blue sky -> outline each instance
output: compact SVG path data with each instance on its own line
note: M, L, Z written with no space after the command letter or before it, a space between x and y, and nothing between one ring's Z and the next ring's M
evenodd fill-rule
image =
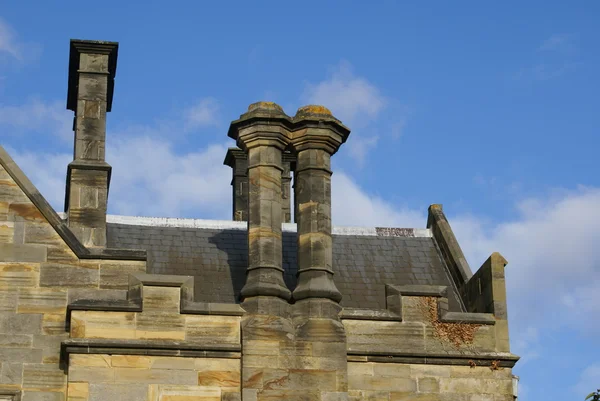
M120 41L113 111L108 116L107 159L114 169L109 205L112 214L229 219L230 215L229 171L222 163L226 147L234 145L225 135L229 122L242 114L250 103L260 100L277 101L291 116L300 105L321 102L352 129L351 137L334 158L333 222L340 225L425 227L427 205L441 202L474 271L494 251L499 251L510 261L507 270L513 352L523 356L514 371L521 376L522 400L576 400L600 386L600 184L596 159L599 146L599 71L600 2L413 2L300 2L296 7L280 2L187 2L142 1L90 3L74 2L0 2L0 140L53 205L62 211L66 165L72 156L72 113L65 110L69 38Z

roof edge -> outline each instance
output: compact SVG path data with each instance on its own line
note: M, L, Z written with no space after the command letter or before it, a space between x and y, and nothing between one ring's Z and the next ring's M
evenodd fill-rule
M152 217L113 215L107 215L107 223L125 225L179 228L201 228L210 229L247 230L247 222L243 221L217 220L182 218ZM396 237L409 237L429 238L433 237L431 229L411 228L369 227L335 226L332 230L332 235L363 236ZM282 232L297 232L297 225L294 223L282 223Z
M133 260L146 260L146 252L140 250L97 248L88 248L83 245L59 215L52 207L7 152L1 144L0 146L0 164L7 172L29 199L38 209L49 223L65 242L78 258L83 259Z

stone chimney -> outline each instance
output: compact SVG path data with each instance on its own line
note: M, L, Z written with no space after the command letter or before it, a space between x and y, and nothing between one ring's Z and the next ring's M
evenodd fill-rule
M237 120L231 123L228 136L236 140L238 146L248 154L248 263L246 283L241 291L242 298L261 296L274 296L287 301L292 297L283 280L282 253L282 204L281 200L282 184L282 153L289 144L289 132L292 126L291 120L276 103L268 102L258 102L249 106L248 111Z
M248 178L247 174L248 164L248 159L246 153L242 150L238 148L229 148L227 151L224 164L232 168L232 173L233 177L231 182L233 198L233 215L232 219L235 221L248 221Z
M338 303L342 296L333 282L332 251L331 198L331 179L330 158L346 140L350 131L323 106L306 106L299 109L294 119L294 130L291 142L297 157L295 173L295 202L297 206L297 237L298 283L292 295L295 301L311 298L326 298Z
M66 189L65 210L69 227L84 245L92 247L106 247L106 223L107 201L111 170L111 166L105 162L106 114L111 110L117 61L118 43L98 41L71 40L68 85L67 108L75 113L74 122L74 160L68 165Z
M233 221L247 221L248 217L248 178L247 171L248 165L247 156L245 152L238 148L229 148L225 156L224 164L232 168L232 177L233 217ZM282 180L281 199L282 203L283 223L289 223L292 221L291 198L291 184L292 178L291 174L296 160L295 155L289 151L284 151L282 154Z

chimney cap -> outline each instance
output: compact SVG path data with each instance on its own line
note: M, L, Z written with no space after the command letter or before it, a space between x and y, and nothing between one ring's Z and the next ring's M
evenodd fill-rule
M276 126L282 126L291 131L293 125L292 120L283 110L281 106L273 102L259 101L249 105L247 112L241 115L239 119L232 121L228 133L229 137L236 140L238 139L238 132L241 128L256 125L262 125L271 126L276 130L277 130Z
M241 149L236 147L231 147L227 149L227 151L223 164L228 166L234 168L236 161L237 160L241 159L246 160L247 156L245 152Z
M107 93L107 111L110 112L112 107L113 94L114 90L114 78L116 73L118 50L119 42L90 40L70 39L70 45L69 68L67 101L67 109L76 111L77 105L78 77L78 73L80 61L80 56L82 53L93 54L104 54L109 56L108 65L108 69L109 75Z
M350 129L344 125L341 121L334 117L329 109L320 105L307 105L299 108L293 119L295 135L292 142L296 148L304 147L310 143L314 145L318 143L329 148L333 155L342 143L346 141L350 133Z

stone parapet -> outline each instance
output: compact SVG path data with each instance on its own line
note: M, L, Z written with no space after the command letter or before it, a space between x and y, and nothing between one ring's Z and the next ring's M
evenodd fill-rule
M434 204L429 207L428 212L427 228L430 229L450 272L452 278L456 286L460 287L472 276L472 272L456 238L445 215L441 204Z

